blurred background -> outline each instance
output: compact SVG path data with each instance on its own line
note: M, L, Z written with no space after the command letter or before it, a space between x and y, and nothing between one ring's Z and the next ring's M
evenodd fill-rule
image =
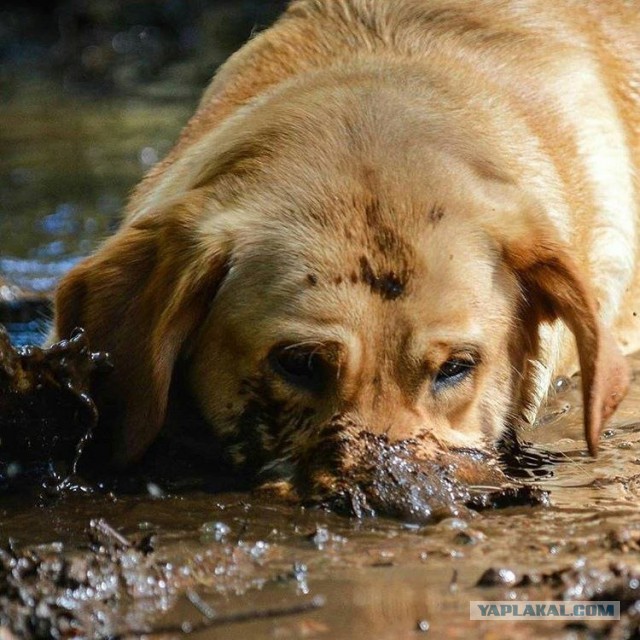
M59 277L77 260L91 252L101 240L116 227L129 191L147 170L168 151L196 105L202 91L220 64L254 33L270 25L288 4L285 0L25 0L0 3L0 320L8 325L15 342L23 343L37 340L48 306L46 301Z

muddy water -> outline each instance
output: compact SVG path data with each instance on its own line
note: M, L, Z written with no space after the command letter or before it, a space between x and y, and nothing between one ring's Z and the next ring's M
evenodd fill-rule
M15 548L61 541L70 549L86 547L86 529L91 518L103 518L128 537L152 532L156 554L175 575L187 577L200 598L219 614L307 602L313 596L323 596L325 606L297 615L231 623L194 634L197 638L420 638L428 624L427 637L552 638L589 637L585 629L558 622L469 622L469 600L549 597L558 594L542 587L501 585L485 588L474 586L487 568L508 568L516 574L548 573L574 565L598 568L613 562L639 565L640 515L640 384L636 383L604 438L598 460L588 459L582 439L580 398L575 384L565 385L552 399L540 426L524 436L541 448L561 453L564 461L537 468L537 484L550 492L551 506L486 512L467 520L448 519L438 524L419 527L385 519L352 520L318 510L267 504L247 494L212 494L194 491L169 496L153 485L147 495L126 496L73 494L58 498L31 499L24 496L0 495L0 545L11 541ZM0 109L0 278L35 293L48 293L57 277L94 246L114 225L127 192L151 163L165 152L193 106L182 102L151 102L113 98L94 101L55 94L42 86L25 87ZM203 620L203 614L177 589L163 586L141 573L134 588L155 594L122 612L123 628L154 628ZM12 327L18 341L38 339L37 323ZM585 586L577 581L567 595L579 599ZM640 373L640 357L630 362Z
M58 277L80 257L90 252L116 225L128 192L150 166L167 151L193 108L193 101L156 101L151 104L139 99L74 97L40 82L33 85L20 85L10 100L0 104L0 145L3 150L0 159L0 272L14 283L28 289L43 292L49 291Z
M317 510L260 503L247 494L213 495L195 492L174 496L99 497L71 496L35 506L12 496L0 497L1 537L13 539L16 547L60 541L71 547L86 545L85 531L90 519L101 517L129 536L152 531L157 555L194 579L199 596L221 614L305 601L311 596L322 595L326 602L323 608L296 616L229 625L195 634L203 638L255 637L416 638L418 622L429 622L431 637L467 638L472 637L581 637L558 622L469 622L469 600L549 597L549 591L510 586L476 587L479 578L489 567L510 569L516 574L550 572L579 563L602 568L612 561L637 565L637 551L624 553L624 546L611 541L640 538L639 477L640 425L633 421L640 405L640 389L634 389L604 441L600 457L594 462L583 455L578 392L574 387L555 396L547 416L552 421L530 436L542 447L566 454L566 461L548 467L549 476L536 481L550 492L552 507L524 508L482 513L467 521L448 519L436 525L417 527L382 519L355 521ZM143 620L152 627L203 619L196 609L181 595L169 592L165 600L156 600ZM130 620L139 620L140 612L132 612ZM571 595L580 598L580 584Z

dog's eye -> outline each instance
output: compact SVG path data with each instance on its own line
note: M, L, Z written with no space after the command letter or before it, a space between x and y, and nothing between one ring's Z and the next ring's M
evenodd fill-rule
M327 381L328 366L323 357L313 347L309 348L292 346L281 346L272 350L269 357L272 368L283 378L288 382L297 386L313 391L319 391Z
M457 384L467 377L473 370L476 364L473 360L458 358L452 358L444 363L438 371L434 379L434 387L436 391Z

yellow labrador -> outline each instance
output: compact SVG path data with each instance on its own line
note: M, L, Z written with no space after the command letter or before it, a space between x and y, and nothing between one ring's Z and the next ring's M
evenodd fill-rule
M120 230L62 280L56 301L56 334L63 337L83 325L95 349L111 351L117 370L97 391L102 410L114 426L115 458L126 463L142 455L164 423L171 380L180 371L195 405L239 465L257 469L295 466L337 433L383 434L389 442L408 441L425 459L458 448L482 448L498 439L509 422L534 419L553 376L582 370L586 441L594 454L602 426L626 393L629 373L619 348L628 353L640 346L637 216L640 161L640 6L622 0L296 0L274 26L251 40L220 69L170 155L152 170L135 192Z

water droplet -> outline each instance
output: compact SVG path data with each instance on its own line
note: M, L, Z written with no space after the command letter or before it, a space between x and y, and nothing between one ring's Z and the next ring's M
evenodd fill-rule
M165 496L163 489L158 485L150 481L147 485L147 490L150 496L154 498L161 498Z
M231 528L225 523L215 521L217 522L212 522L206 523L201 526L201 532L207 536L212 537L214 540L219 542L231 532Z
M158 161L158 154L155 148L151 147L144 147L140 152L139 156L141 164L146 167L150 167Z
M417 631L425 633L429 631L430 627L430 625L428 621L423 619L418 621L416 627Z

